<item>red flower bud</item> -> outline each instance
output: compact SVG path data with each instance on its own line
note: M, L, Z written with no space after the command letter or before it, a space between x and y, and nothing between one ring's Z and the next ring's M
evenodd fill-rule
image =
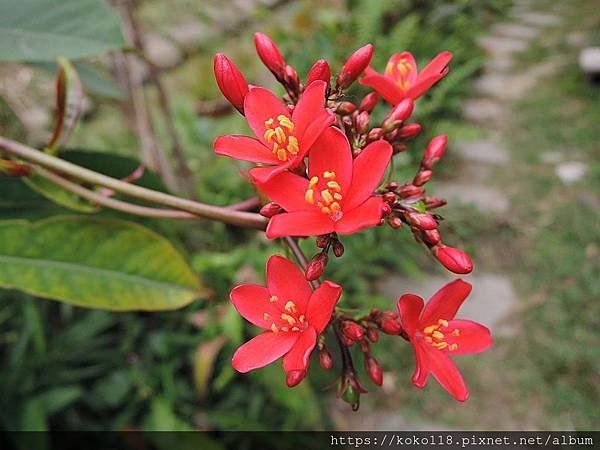
M336 109L336 113L344 116L352 114L356 109L356 105L350 102L345 101L337 104Z
M400 121L403 122L410 117L413 111L414 107L414 103L412 99L406 98L396 105L390 112L386 118L384 122Z
M344 89L351 85L365 69L366 69L370 62L373 54L374 48L372 44L367 44L354 52L345 63L337 77L336 84L338 88Z
M328 234L323 235L317 236L316 241L316 246L319 248L325 248L327 245L330 239L330 235Z
M385 311L380 314L379 320L379 326L382 331L387 334L392 335L397 335L402 332L402 328L399 322L397 314L393 312L389 311Z
M394 229L399 229L403 224L402 220L399 217L395 216L391 216L393 217L388 217L388 222L390 226Z
M344 253L345 249L343 244L338 240L335 240L332 247L333 248L333 252L336 257L341 257Z
M403 198L407 198L415 196L422 194L422 190L418 187L411 184L406 184L399 188L398 194Z
M343 335L352 341L357 341L361 339L364 335L363 328L355 322L349 320L345 320L347 321L342 322L342 331Z
M364 339L362 339L358 341L362 352L366 354L370 353L370 345L368 341Z
M448 201L432 196L426 196L425 199L426 207L428 210L438 208L446 205Z
M229 58L221 53L217 53L214 58L214 72L216 81L220 90L225 97L239 112L243 114L244 102L245 97L249 90L247 82L241 72Z
M423 230L421 234L421 237L424 242L431 245L437 245L440 241L441 239L439 231L436 229L432 229L430 230Z
M421 186L425 184L432 178L433 174L434 173L430 170L423 170L425 171L420 171L415 177L413 180L413 184L416 186Z
M321 59L316 61L307 74L306 83L307 86L314 81L319 80L325 81L329 86L330 82L331 74L330 67L328 63L325 59Z
M399 189L399 184L395 181L391 181L386 185L386 189L390 191L397 191L398 187Z
M367 330L366 334L368 339L372 342L374 343L378 342L379 338L379 335L376 329L372 327L368 327Z
M370 116L369 112L365 111L361 111L355 118L355 126L358 133L363 134L367 132L369 127L370 120Z
M270 218L282 212L283 212L283 208L281 208L281 206L274 202L269 202L262 207L259 212L261 215L267 218Z
M300 83L299 77L296 70L290 65L286 65L284 71L284 83L288 86L294 91L298 90Z
M378 101L378 96L376 92L372 92L368 94L367 94L362 100L359 107L360 110L370 112L374 109Z
M407 146L405 144L396 142L392 144L393 153L394 155L405 151L407 150Z
M398 137L404 139L409 139L414 137L418 134L419 134L422 128L420 124L416 123L410 123L405 125L399 130Z
M438 223L432 215L425 213L419 213L412 212L405 214L407 221L412 225L422 230L432 230L437 229Z
M304 379L306 375L306 371L302 370L292 370L286 373L286 382L287 386L291 388L296 386L297 385Z
M443 155L446 149L447 141L447 135L439 135L431 140L427 146L421 163L422 167L431 170Z
M378 140L382 138L384 133L382 128L374 128L369 131L367 138L367 141L370 142Z
M265 34L258 32L254 34L254 41L257 52L264 65L268 68L279 81L283 81L284 79L286 63L277 45Z
M382 196L383 201L389 204L393 204L396 200L397 196L394 192L388 192L385 192Z
M319 351L319 360L320 364L323 369L328 370L332 369L334 362L333 364L333 359L331 354L327 348L324 348Z
M473 264L471 258L463 251L456 248L450 247L441 244L431 248L434 255L443 266L450 271L459 274L467 274L473 271Z
M377 360L370 356L365 357L365 369L367 372L369 377L376 385L381 386L383 381L383 372Z
M383 203L381 207L381 214L382 218L384 218L390 215L392 211L392 207L387 203Z
M308 281L312 281L316 280L321 277L323 273L328 261L328 257L326 253L319 253L312 258L306 269L305 276Z

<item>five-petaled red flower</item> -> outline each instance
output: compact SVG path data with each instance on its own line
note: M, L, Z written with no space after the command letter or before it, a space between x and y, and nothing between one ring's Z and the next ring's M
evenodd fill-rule
M323 282L316 290L312 291L301 270L289 260L279 255L273 255L268 260L266 270L267 287L249 284L237 286L232 290L230 297L237 311L247 320L266 331L247 342L237 349L232 360L233 367L238 371L244 373L269 364L283 356L283 366L288 375L288 384L296 385L304 376L308 368L310 355L315 346L317 338L329 323L333 310L341 295L342 288L336 284L329 281Z
M366 76L359 80L361 84L369 86L379 93L385 100L394 105L406 98L415 100L425 93L428 89L446 75L448 71L448 65L453 56L451 52L445 51L437 55L421 72L417 72L417 65L413 56L409 51L393 55L388 62L383 75L368 67L365 71Z
M252 87L245 97L243 110L249 125L258 139L237 135L220 136L215 140L214 149L217 154L241 160L265 164L270 166L259 173L263 182L276 174L301 163L304 157L319 135L332 124L335 119L333 113L324 107L327 84L323 81L317 79L308 86L291 114L286 106L269 90L259 87Z
M308 159L308 179L289 172L280 173L266 182L261 182L265 168L256 168L249 171L261 191L287 211L272 217L265 232L269 239L285 236L311 236L336 232L340 234L351 234L361 229L379 224L381 220L382 198L372 193L380 183L392 155L392 149L389 143L383 140L376 141L370 144L353 160L349 142L343 132L336 128L331 127L324 132L314 144L310 151Z
M413 383L420 388L425 387L430 372L445 389L459 401L467 400L469 393L462 376L449 356L479 353L489 348L493 342L489 329L474 321L453 319L459 308L471 291L471 285L459 279L441 288L424 307L423 299L413 294L407 294L400 297L398 303L401 323L415 351L416 367L413 377Z

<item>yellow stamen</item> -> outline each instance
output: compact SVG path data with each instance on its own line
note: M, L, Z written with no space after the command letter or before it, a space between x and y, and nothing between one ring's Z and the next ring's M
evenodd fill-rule
M428 335L432 334L433 332L439 328L437 325L432 325L425 328L424 328L423 332Z
M268 321L270 319L270 315L268 313L264 313L263 316L263 320Z
M455 329L453 332L454 335L456 336L460 336L460 332L459 329Z
M324 174L324 178L329 180L330 179L335 179L336 175L334 171L325 171Z
M294 331L298 331L301 330L297 327L295 326L290 330Z
M328 205L332 203L334 199L330 192L328 190L324 190L322 191L321 192L321 196L326 203Z
M271 326L271 331L274 333L278 333L279 331L279 330L275 324L273 323Z
M286 326L283 326L281 329L281 331L286 332L290 331L288 330L290 329Z
M300 323L304 323L305 320L305 316L304 315L300 315L299 320Z
M331 210L327 207L322 207L321 210L324 214L328 215L331 214Z
M287 321L290 325L294 325L296 323L296 319L293 317L287 314L281 314L281 319Z
M284 309L289 312L294 313L296 312L296 306L294 302L292 301L288 301L285 306Z
M315 176L311 178L309 182L309 188L314 188L317 184L319 179L317 179L319 178Z
M436 330L432 334L433 337L437 339L442 339L444 338L444 334Z
M272 303L276 302L278 301L278 297L276 295L272 295L274 296L271 296L269 300L271 304Z
M443 319L439 319L438 322L439 325L444 327L448 327L448 321L447 321Z
M434 343L433 345L437 348L441 350L442 349L446 349L444 348L448 347L448 343L446 342L440 342L438 343Z
M458 349L458 345L455 343L454 343L450 345L449 350L452 351L456 351Z
M429 336L425 336L425 338L424 338L426 342L431 343L433 342L433 339Z
M275 134L275 132L273 129L269 129L265 131L264 137L266 141L270 143L272 140Z
M282 145L286 143L286 135L284 131L281 127L278 127L274 129L276 137L278 143Z
M330 181L328 182L327 183L327 187L337 192L341 192L341 188L339 184L335 181Z
M334 201L330 206L331 211L336 212L341 210L341 207L339 203Z
M287 162L287 154L285 150L284 149L281 149L277 150L277 155L278 159L285 162L286 160Z
M313 205L314 203L314 193L313 189L308 189L305 194L305 201L310 204Z
M336 192L336 193L333 194L333 198L336 200L342 200L342 195Z
M270 127L274 123L274 119L273 118L269 118L269 119L265 121L265 125L266 127Z

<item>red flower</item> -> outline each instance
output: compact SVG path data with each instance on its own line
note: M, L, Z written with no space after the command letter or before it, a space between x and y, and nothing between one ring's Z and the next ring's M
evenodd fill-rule
M443 388L460 401L468 400L469 392L460 373L449 356L479 353L489 348L493 342L489 329L478 323L466 320L455 320L454 318L459 308L471 291L471 285L459 279L446 285L437 292L424 307L423 299L413 294L405 294L398 299L398 308L403 329L409 337L414 349L416 358L416 369L413 376L413 383L420 388L425 387L429 373L436 378Z
M238 135L220 136L215 140L214 147L216 153L241 160L272 165L260 172L261 181L265 181L275 174L281 172L302 162L304 157L319 135L334 122L335 116L324 107L326 83L322 81L315 81L307 87L291 115L287 107L269 90L258 87L252 87L245 97L243 109L249 125L258 139Z
M309 236L327 234L335 231L340 234L352 234L361 229L379 224L382 217L382 197L372 193L380 183L386 168L391 158L392 150L390 144L382 140L371 143L353 160L349 142L343 132L333 127L325 131L314 144L308 157L308 179L288 172L281 173L266 182L261 182L265 168L253 168L250 173L257 180L256 184L261 191L287 211L272 217L266 231L266 236L270 239L285 236Z
M235 287L231 292L230 297L236 309L245 319L266 331L247 342L237 349L232 360L233 367L238 371L244 373L257 368L263 367L283 356L283 368L287 373L287 383L292 386L300 382L305 375L308 368L310 355L315 346L317 338L329 323L333 310L341 295L342 288L336 284L329 281L323 282L316 290L312 291L301 270L289 260L279 255L273 255L268 260L266 270L267 287L248 284Z
M417 66L413 55L409 52L392 55L388 63L384 74L379 74L370 67L365 70L366 76L359 80L361 84L369 86L379 93L386 100L394 106L407 97L415 100L425 93L428 89L446 75L448 71L448 65L453 56L451 52L445 51L437 55L421 72L417 73Z

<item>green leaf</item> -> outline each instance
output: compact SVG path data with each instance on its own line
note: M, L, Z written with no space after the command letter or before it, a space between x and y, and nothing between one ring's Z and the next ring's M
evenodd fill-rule
M89 213L99 211L100 208L96 205L87 200L80 197L74 193L56 185L48 180L37 175L33 174L23 179L24 183L32 189L51 201L59 205L75 211Z
M183 258L169 242L159 235L137 224L116 219L74 216L59 216L33 223L22 221L0 221L0 287L13 288L41 297L62 301L80 306L120 311L135 310L167 310L181 308L207 292Z
M102 54L109 50L122 48L124 43L118 18L105 0L19 0L19 1L0 1L0 61L53 61L60 57L74 59Z

